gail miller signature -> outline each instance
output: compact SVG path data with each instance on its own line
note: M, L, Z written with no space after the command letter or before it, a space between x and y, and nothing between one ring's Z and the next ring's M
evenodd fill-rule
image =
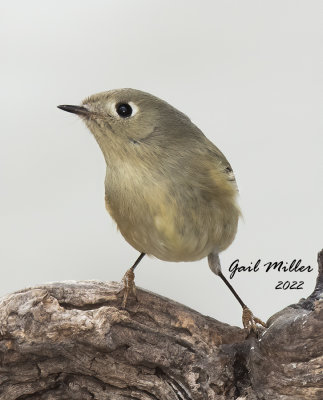
M309 265L306 266L302 264L302 259L294 259L290 262L278 261L262 263L262 259L258 259L255 263L251 262L249 266L239 265L240 260L236 258L231 264L229 268L230 275L230 279L234 279L233 278L237 272L256 272L260 270L260 268L265 269L265 272L275 271L282 272L312 272L313 268ZM303 289L304 281L279 281L275 288L276 289Z

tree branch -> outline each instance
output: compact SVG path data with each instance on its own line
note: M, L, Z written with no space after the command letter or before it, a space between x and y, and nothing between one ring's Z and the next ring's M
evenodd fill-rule
M122 284L91 281L54 283L20 291L3 298L0 305L0 399L8 400L19 399L51 400L56 399L111 399L118 400L133 399L150 400L259 399L272 400L287 399L323 399L323 250L319 255L319 273L315 290L308 298L288 307L271 317L268 322L269 327L256 338L253 334L246 339L246 334L242 329L224 324L173 301L141 289L137 289L139 301L130 300L125 311L120 308L122 300Z

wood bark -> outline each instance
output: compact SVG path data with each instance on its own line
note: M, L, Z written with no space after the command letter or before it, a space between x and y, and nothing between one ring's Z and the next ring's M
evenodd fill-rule
M17 399L52 400L76 399L123 400L127 399L154 400L196 400L205 399L274 400L287 399L300 400L323 399L323 250L319 255L319 273L315 290L308 298L286 308L271 317L268 322L268 328L261 331L258 337L253 334L247 335L243 329L225 324L197 312L171 300L141 289L137 289L139 302L131 298L126 310L121 309L122 295L122 285L118 283L107 283L94 281L53 283L19 291L3 298L0 304L0 399L9 400Z

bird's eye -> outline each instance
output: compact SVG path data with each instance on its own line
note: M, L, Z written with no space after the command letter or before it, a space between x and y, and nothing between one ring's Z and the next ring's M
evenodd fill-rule
M119 103L121 104L117 104L116 109L117 112L120 117L125 118L130 117L132 114L132 108L129 104L125 103Z

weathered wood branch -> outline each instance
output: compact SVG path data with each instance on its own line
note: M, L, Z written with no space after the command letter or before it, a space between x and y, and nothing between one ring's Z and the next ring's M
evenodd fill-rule
M54 283L20 291L3 298L0 305L0 399L6 400L21 399L50 400L79 399L113 399L170 400L229 399L268 400L289 399L298 400L323 399L323 250L319 255L319 274L315 290L312 295L272 316L268 321L269 327L260 334L258 338L251 334L247 339L244 330L214 320L173 301L143 290L138 290L139 302L129 301L126 311L120 308L122 298L121 285L117 283L87 282L74 282Z

